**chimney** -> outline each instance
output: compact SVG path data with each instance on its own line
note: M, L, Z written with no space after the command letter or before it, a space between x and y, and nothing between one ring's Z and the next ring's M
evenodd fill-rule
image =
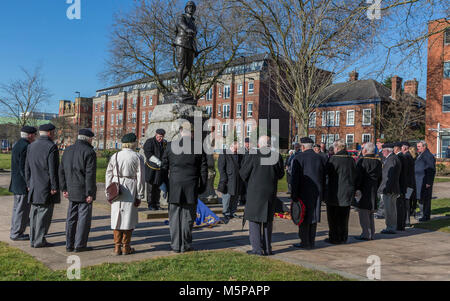
M397 100L400 95L401 95L402 80L403 79L397 76L393 76L391 79L391 97L396 100Z
M355 69L354 72L353 70L350 74L349 72L349 80L348 80L349 82L353 81L357 81L358 79L359 74L358 74Z
M414 80L411 80L405 81L404 86L404 93L406 93L414 96L418 96L418 82L415 77Z

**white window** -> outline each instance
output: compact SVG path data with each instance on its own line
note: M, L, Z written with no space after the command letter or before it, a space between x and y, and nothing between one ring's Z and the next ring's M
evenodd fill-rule
M122 124L123 118L123 114L120 114L119 117L119 124Z
M254 92L254 84L253 82L249 82L248 87L248 93L251 94Z
M101 106L100 111L103 112L104 112L104 103L102 103Z
M444 41L445 45L450 44L450 27L449 27L445 29L444 37Z
M119 100L119 105L118 109L121 110L123 109L123 100Z
M223 137L227 137L228 135L228 124L222 124L222 135Z
M326 140L327 136L328 135L322 134L321 137L321 143L326 143L326 142L327 138Z
M327 115L326 111L322 111L322 126L326 126L327 122L326 124L327 117L326 119Z
M114 125L115 117L113 113L111 116L111 125Z
M132 133L136 133L136 128L134 126L132 129Z
M132 102L132 108L135 109L136 109L137 104L137 100L135 97Z
M229 85L225 85L227 86L224 86L224 98L226 99L230 98L230 94L231 90Z
M236 118L241 118L242 116L242 103L238 103L236 106Z
M119 125L120 124L119 121L119 116L121 115L117 114L116 117L116 124Z
M210 117L212 114L212 106L208 105L210 106L206 106L206 112Z
M339 126L340 124L340 111L336 111L335 116L336 120L335 121L335 126Z
M98 104L96 104L95 107L95 112L98 112Z
M354 140L354 134L347 134L346 137L346 143L348 148L351 148L353 146Z
M238 84L237 87L237 94L240 95L243 93L243 84Z
M96 117L95 115L94 124L95 125L97 125L98 119L97 115Z
M362 143L370 142L371 140L371 134L363 134L362 137Z
M143 107L147 106L146 105L147 99L147 97L143 97Z
M148 113L148 123L150 123L152 113L150 110Z
M346 123L347 126L354 126L355 122L355 111L353 110L347 110L347 114Z
M104 124L104 116L101 116L100 123L101 126L105 125Z
M363 117L362 124L365 125L371 125L371 109L363 109Z
M252 126L251 124L247 124L246 131L247 138L248 137L250 137L252 130Z
M218 108L218 110L217 115L220 116L221 116L221 106L219 103Z
M114 130L112 127L110 130L110 136L111 138L114 137Z
M253 115L253 103L248 103L247 106L247 117L252 117Z
M230 105L228 104L224 104L223 107L223 118L229 118L230 116Z
M210 88L207 93L206 96L206 100L210 101L211 99L212 101L213 95L213 88Z
M309 128L315 128L316 126L316 112L312 112L311 114L310 112L309 124Z
M316 142L316 136L314 135L309 135L309 137L315 144Z
M333 111L328 111L327 114L327 126L335 126L335 112Z
M130 119L132 119L132 123L136 123L136 114L134 111L132 114L132 118Z
M150 106L154 105L153 104L153 96L149 96L149 101L148 101Z
M142 123L145 124L146 118L146 114L144 111L142 114Z
M111 109L114 110L115 105L115 101L112 101L111 105Z

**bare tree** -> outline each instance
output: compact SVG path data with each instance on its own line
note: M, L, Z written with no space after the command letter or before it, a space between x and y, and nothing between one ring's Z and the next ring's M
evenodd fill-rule
M38 106L48 101L51 96L49 90L45 87L43 77L41 71L41 67L36 67L32 72L22 67L23 77L24 78L15 80L8 84L0 84L0 107L10 116L16 119L19 126L23 126L29 123L30 119L30 113L34 111Z
M178 16L183 10L184 1L178 0L141 0L135 2L135 7L131 12L117 16L111 38L110 57L105 71L101 74L102 78L118 82L128 79L142 79L146 81L154 81L159 89L164 94L172 90L171 82L175 76L172 72L176 69L176 62L173 44L175 36L175 26ZM197 10L195 16L198 29L197 40L198 48L200 53L194 63L192 70L185 83L187 89L197 99L205 95L218 79L223 72L231 63L241 48L245 40L245 26L236 10L232 8L226 8L224 0L202 0L197 2Z

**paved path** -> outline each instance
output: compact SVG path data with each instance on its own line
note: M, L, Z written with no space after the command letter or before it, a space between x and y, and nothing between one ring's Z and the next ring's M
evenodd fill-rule
M375 241L361 242L350 238L348 244L336 246L327 244L324 240L328 234L328 227L323 206L322 221L319 225L317 236L317 249L308 251L295 249L292 244L298 242L297 227L290 221L276 218L274 226L273 247L275 254L272 258L328 272L335 272L348 277L359 279L366 279L366 272L369 265L366 261L369 255L378 255L381 260L381 280L450 280L450 234L410 228L402 234L390 236L377 234ZM169 230L163 219L142 220L133 235L132 243L138 253L128 256L112 256L113 236L109 226L110 221L108 206L101 199L94 205L92 228L89 243L96 250L85 253L76 253L81 257L82 267L109 262L128 262L164 256L177 256L170 252L169 241ZM0 240L20 249L30 254L53 270L66 269L68 265L66 261L69 254L65 252L65 219L68 202L64 200L56 206L48 240L57 246L45 249L34 249L29 246L29 242L14 242L9 240L9 230L13 198L8 196L0 198ZM233 249L243 251L249 250L248 235L248 223L242 231L242 221L234 218L228 225L219 225L213 228L199 228L194 230L194 240L193 247L199 250ZM352 211L350 220L349 235L360 235L360 229L356 213ZM0 186L7 187L9 183L9 175L0 173ZM376 220L377 232L383 228L385 220ZM142 209L143 217L148 212Z

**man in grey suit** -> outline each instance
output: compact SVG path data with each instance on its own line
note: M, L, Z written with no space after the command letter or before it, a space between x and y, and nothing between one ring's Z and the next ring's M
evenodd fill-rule
M428 149L425 141L420 141L417 145L417 150L419 154L415 162L415 171L416 187L417 191L416 195L419 201L420 212L418 215L419 221L426 221L430 220L431 212L431 206L432 190L436 169L435 165L436 161L434 157Z
M58 149L53 140L55 136L55 127L52 123L39 126L40 137L33 143L28 146L27 155L25 166L25 174L28 190L28 199L31 204L30 221L30 237L31 247L38 248L53 246L45 240L45 236L48 232L52 219L54 204L59 203L60 201L58 172L59 162L59 158Z
M30 206L28 202L27 195L28 192L25 177L25 164L28 145L35 140L37 129L29 126L24 126L21 130L21 139L13 146L11 160L11 180L9 190L10 192L14 193L14 202L10 234L10 239L14 241L19 241L29 240L29 235L24 234L26 228L29 224L29 218Z
M400 186L401 160L393 152L394 143L385 143L383 146L383 155L385 158L382 171L382 180L377 193L380 194L380 200L384 203L385 215L386 229L382 230L381 233L386 234L395 234L397 227L397 199L401 194Z

